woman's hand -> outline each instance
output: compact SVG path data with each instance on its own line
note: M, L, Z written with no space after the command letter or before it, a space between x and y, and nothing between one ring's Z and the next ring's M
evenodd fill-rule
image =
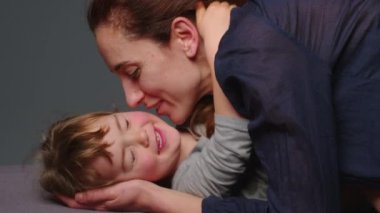
M230 3L224 2L213 1L206 9L203 2L199 1L197 4L196 15L196 22L199 33L203 39L207 56L208 61L213 69L214 58L218 48L219 43L222 37L229 27L231 10L237 6L228 4Z
M131 180L106 187L92 190L76 194L75 199L60 195L57 195L58 199L59 199L68 206L72 208L90 209L104 211L110 210L123 211L148 211L146 203L148 199L143 196L148 195L145 191L155 187L160 187L152 183L147 181L141 180Z
M201 213L201 207L202 199L188 194L161 187L151 182L142 180L131 180L106 187L98 189L91 190L81 193L76 194L75 199L59 195L56 196L65 204L72 208L92 209L94 210L105 211L109 210L114 211L131 211L165 213L175 213L179 212L186 213Z

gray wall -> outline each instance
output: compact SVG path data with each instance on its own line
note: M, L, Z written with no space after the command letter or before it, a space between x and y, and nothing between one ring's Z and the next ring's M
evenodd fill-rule
M97 52L93 36L86 25L85 14L86 0L10 0L0 2L0 95L1 107L0 114L1 118L0 127L1 136L0 151L0 165L30 163L36 149L41 140L42 133L52 121L63 116L91 111L104 110L111 110L115 105L120 109L126 109L120 84L116 76L109 73Z

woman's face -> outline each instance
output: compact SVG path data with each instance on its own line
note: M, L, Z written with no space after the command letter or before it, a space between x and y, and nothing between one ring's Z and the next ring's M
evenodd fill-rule
M201 86L202 76L201 71L195 62L184 54L183 49L183 43L177 39L171 39L168 45L162 45L150 39L146 39L130 40L118 29L109 25L101 25L95 30L97 46L100 52L110 70L118 76L121 81L125 95L126 100L129 106L135 107L141 104L145 105L148 109L155 109L159 115L167 115L175 124L182 124L191 113L195 104L201 97L208 92Z
M98 129L101 127L108 127L109 129L103 140L110 145L106 150L111 153L111 158L101 157L96 158L90 166L96 170L105 181L118 182L134 179L141 179L151 181L156 181L168 176L174 172L179 162L181 146L180 135L178 131L156 116L145 112L126 112L124 113L117 113L102 117L93 124L94 129Z

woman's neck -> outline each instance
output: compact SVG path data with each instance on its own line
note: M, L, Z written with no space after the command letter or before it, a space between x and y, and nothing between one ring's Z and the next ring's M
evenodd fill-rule
M213 93L212 88L212 68L209 63L205 54L203 43L201 43L200 47L199 47L196 60L197 62L198 69L200 72L200 83L199 87L200 91L200 97L202 97L206 95L210 95Z

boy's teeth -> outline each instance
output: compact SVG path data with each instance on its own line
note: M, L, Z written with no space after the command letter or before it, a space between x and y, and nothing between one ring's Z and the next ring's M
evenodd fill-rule
M162 148L162 140L160 136L156 131L155 133L156 137L156 141L158 141L159 147L160 148Z

